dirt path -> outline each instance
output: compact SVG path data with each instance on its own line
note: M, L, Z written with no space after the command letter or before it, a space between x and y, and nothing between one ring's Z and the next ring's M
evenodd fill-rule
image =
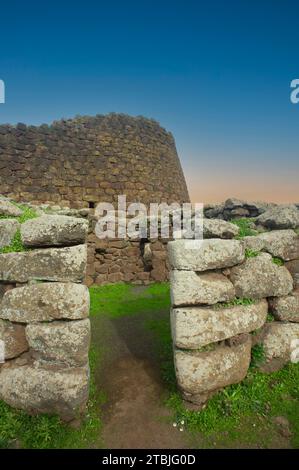
M103 411L103 438L105 448L120 448L124 449L135 448L188 448L185 437L178 429L173 427L170 414L163 404L163 400L167 392L161 378L157 351L150 331L146 330L144 326L145 319L143 315L137 316L123 317L113 319L103 316L93 318L92 326L93 336L93 343L100 351L102 357L101 366L96 374L96 382L99 387L107 395L107 401Z

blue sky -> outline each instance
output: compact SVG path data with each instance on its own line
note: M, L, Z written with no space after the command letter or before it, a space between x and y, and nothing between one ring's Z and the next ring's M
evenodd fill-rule
M299 168L298 147L299 106L290 102L290 81L299 77L299 4L295 1L264 0L214 1L177 0L77 1L26 2L11 0L0 7L1 28L0 77L6 83L6 103L0 106L0 122L37 124L75 115L105 113L112 111L153 117L174 134L192 198L198 201L217 201L230 196L281 201L299 201Z

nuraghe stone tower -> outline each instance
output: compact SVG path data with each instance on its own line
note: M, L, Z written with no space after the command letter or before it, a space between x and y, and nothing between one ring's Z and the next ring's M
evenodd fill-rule
M177 153L173 136L153 120L117 114L110 114L105 116L83 117L67 120L55 121L51 125L29 126L23 125L0 125L0 194L11 198L18 202L27 202L39 205L43 203L75 209L93 208L101 201L117 203L118 195L126 194L127 202L158 203L189 202L189 197L183 173ZM168 276L166 241L158 240L99 240L94 233L94 225L89 213L90 223L90 232L88 240L88 262L86 284L126 281L141 283L166 280Z

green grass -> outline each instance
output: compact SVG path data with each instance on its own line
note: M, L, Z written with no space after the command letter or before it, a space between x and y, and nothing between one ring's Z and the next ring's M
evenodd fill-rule
M252 227L254 220L253 218L239 218L241 219L236 219L229 221L232 223L238 226L239 228L239 234L234 238L240 239L245 237L246 236L252 236L257 235L258 232L252 228Z
M281 258L277 257L272 257L272 259L273 263L277 265L278 266L282 266L284 265L284 261Z
M30 249L25 247L22 242L20 230L17 231L10 245L0 248L0 254L16 252L30 251ZM22 224L28 220L38 217L37 216L36 212L31 208L20 204L14 203L17 207L24 211L21 216L17 217L0 216L0 219L13 219L18 220L18 222Z
M91 371L90 390L90 396L87 408L87 415L79 429L74 429L63 423L57 416L43 415L31 416L23 411L14 409L9 406L0 400L0 448L7 448L12 447L17 443L17 447L30 449L69 448L75 449L91 447L94 442L97 447L101 446L100 438L101 426L100 410L104 399L102 395L97 391L94 380L94 372L99 360L94 349L90 350L90 367Z
M263 426L270 426L270 434L268 438L272 439L274 427L271 420L273 416L285 416L290 422L293 434L292 441L293 447L299 448L299 391L298 387L299 379L299 364L291 364L280 371L267 375L252 368L242 383L230 386L210 399L206 407L200 412L191 411L186 409L178 393L172 393L166 404L174 411L174 418L177 423L184 419L186 428L192 433L203 435L208 440L211 435L214 440L225 435L227 440L231 443L245 442L249 444L260 444L252 427L252 423L263 423ZM242 426L243 421L250 423L247 427Z
M186 409L180 394L177 390L173 361L173 354L169 316L162 319L149 321L144 327L153 333L160 360L162 375L167 385L168 393L166 405L173 413L172 421L178 423L183 420L186 431L201 445L203 438L206 446L213 446L214 441L227 447L244 443L250 446L261 445L257 435L259 426L261 434L261 441L265 447L269 444L275 433L275 426L272 421L273 416L284 416L289 420L293 434L292 439L292 447L299 447L299 364L290 364L281 370L272 374L264 374L257 369L264 359L264 351L262 346L258 345L252 348L252 360L247 376L241 383L227 387L209 400L205 408L200 411L193 411ZM254 433L252 426L257 426ZM163 292L166 296L167 289ZM158 290L162 289L158 285ZM250 304L252 299L248 299Z
M149 286L145 289L138 291L138 287L128 284L110 284L102 286L93 286L90 288L91 304L91 316L95 315L102 312L111 317L117 317L129 315L135 315L141 312L168 309L170 308L170 304L169 283L162 283L160 284L154 284Z
M10 245L8 246L6 246L0 249L0 254L7 253L18 252L29 251L29 248L26 248L23 244L21 239L21 235L20 230L17 230L17 231Z
M252 368L256 368L261 366L265 360L265 353L264 348L262 344L257 344L251 348L251 360L250 367Z
M149 312L165 310L165 317L146 320L144 324L145 334L151 334L160 361L161 373L166 385L166 405L171 411L171 420L178 422L184 420L184 431L193 438L196 446L215 447L215 441L219 446L230 447L237 446L241 443L251 446L267 447L276 432L272 419L275 416L284 416L289 420L292 432L291 443L293 447L299 448L299 364L290 364L281 370L272 374L264 374L258 370L257 365L261 363L264 355L261 347L255 346L252 351L252 361L247 376L241 383L227 387L213 396L202 411L187 410L177 389L173 361L173 354L170 325L168 312L170 305L168 283L151 285L144 289L125 284L119 284L91 287L91 315L104 314L112 318L118 318L123 315L135 315ZM90 354L92 377L87 419L79 430L73 430L61 423L58 418L46 416L30 417L23 412L14 410L0 402L0 446L8 447L14 439L18 439L24 448L69 448L98 447L101 430L100 408L104 397L98 392L93 378L100 359L93 348Z
M14 219L18 221L22 224L28 220L38 217L35 210L27 206L21 204L13 203L14 205L23 211L23 213L18 217L9 216L3 215L0 216L0 219Z
M214 309L228 308L236 306L246 306L253 305L255 302L255 300L248 298L239 298L237 297L232 300L227 302L218 303L213 306Z
M264 357L263 347L257 346L253 347L251 365L246 378L239 384L230 386L219 392L209 400L205 408L201 411L193 411L186 409L180 394L177 390L173 360L173 351L169 317L167 313L164 318L153 319L146 321L144 326L146 331L152 334L160 361L161 374L165 382L167 390L166 406L171 410L173 422L185 422L184 429L193 439L193 446L200 446L213 447L215 442L225 447L238 446L240 442L250 446L260 445L267 446L275 434L275 426L272 421L273 416L285 416L290 422L293 434L292 443L293 447L299 447L299 403L298 398L299 364L291 364L280 371L269 375L263 373L258 370L257 365L261 363ZM153 285L137 293L132 286L123 284L91 288L92 308L93 314L105 312L112 317L118 317L124 315L141 314L146 311L163 308L168 311L169 307L169 289L167 284ZM234 299L233 304L251 305L252 299ZM260 436L256 437L260 426ZM151 297L155 292L156 300Z
M260 252L250 249L246 248L248 249L245 249L245 258L253 258L259 256Z

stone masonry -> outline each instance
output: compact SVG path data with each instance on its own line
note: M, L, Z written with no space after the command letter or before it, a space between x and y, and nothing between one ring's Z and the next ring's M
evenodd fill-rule
M188 202L189 198L185 180L177 153L173 136L153 120L140 117L134 117L118 114L111 114L92 117L80 117L73 119L57 121L51 125L29 126L20 123L16 126L0 125L0 193L20 202L48 203L75 208L94 207L99 201L117 202L117 195L126 194L128 202L140 201L146 204L153 202Z
M89 291L82 283L85 276L87 261L87 240L88 224L85 220L71 217L46 215L42 217L32 219L20 225L19 234L25 251L0 253L0 350L4 355L0 368L0 398L13 407L25 410L31 414L42 413L58 414L65 422L79 418L84 412L89 390L89 373L88 356L90 336L89 305ZM11 235L11 219L1 218L0 236L7 241ZM7 207L14 208L6 201Z
M118 114L110 114L105 116L86 117L57 121L51 125L31 126L20 124L16 126L0 125L0 194L18 202L24 202L52 210L60 215L72 215L88 219L90 226L88 238L88 264L85 285L100 284L122 281L143 284L156 281L167 281L168 275L166 241L158 240L146 240L138 241L114 239L103 243L94 236L94 209L99 202L107 202L116 204L118 195L126 194L127 202L158 203L189 202L189 197L182 169L177 153L173 136L153 120L140 117L134 117Z
M223 231L222 238L206 239L200 244L195 240L178 240L169 242L168 249L171 268L171 295L172 299L171 322L174 347L174 358L178 385L186 402L192 402L193 406L200 407L215 393L224 387L242 381L246 376L251 360L251 349L257 346L262 347L264 358L259 366L265 373L277 370L289 362L298 360L299 350L299 299L298 280L299 244L298 234L291 229L266 232L238 240L227 239ZM211 224L217 225L223 221L211 220Z

